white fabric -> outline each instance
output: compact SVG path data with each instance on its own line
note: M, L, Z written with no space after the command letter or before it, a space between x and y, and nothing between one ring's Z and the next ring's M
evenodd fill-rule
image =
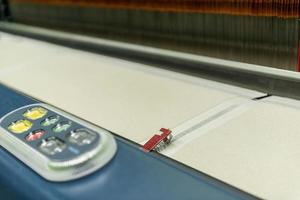
M140 142L149 138L162 127L171 128L225 101L236 97L251 98L262 95L257 92L230 86L185 75L131 62L76 50L5 34L1 34L2 38L9 37L4 41L0 42L0 58L5 57L6 62L0 61L0 81L37 98L47 102L99 125L136 142ZM5 43L5 49L2 48L1 44ZM17 45L19 50L15 51Z
M221 124L187 144L182 148L171 156L173 158L190 166L200 170L221 180L265 199L294 199L296 200L300 198L300 172L299 168L300 164L300 102L277 97L272 97L261 102L256 102L252 107L235 118L225 123Z

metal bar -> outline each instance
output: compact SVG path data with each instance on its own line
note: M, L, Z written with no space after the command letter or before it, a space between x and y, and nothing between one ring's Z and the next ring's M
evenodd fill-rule
M242 87L270 94L297 99L300 99L300 74L294 72L266 67L244 63L212 58L196 55L142 46L84 36L75 34L56 31L40 28L12 23L0 22L0 31L32 38L73 48L125 59L150 65L156 67L160 67L209 79Z

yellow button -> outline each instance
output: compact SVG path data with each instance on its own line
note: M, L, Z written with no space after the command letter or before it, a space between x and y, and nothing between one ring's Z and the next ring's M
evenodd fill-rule
M47 110L41 107L35 107L33 108L32 108L26 111L23 115L25 117L29 119L34 120L41 118L47 114Z
M19 134L24 132L28 130L32 127L32 122L31 122L27 120L18 120L18 121L11 123L8 127L8 128L11 132Z

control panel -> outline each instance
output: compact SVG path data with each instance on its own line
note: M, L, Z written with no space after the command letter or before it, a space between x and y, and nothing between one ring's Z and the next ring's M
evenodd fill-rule
M86 122L80 119L55 108L46 104L33 104L18 109L5 115L0 121L0 144L10 152L46 179L54 181L65 181L75 179L87 175L100 168L110 161L116 152L117 146L113 136L107 131Z

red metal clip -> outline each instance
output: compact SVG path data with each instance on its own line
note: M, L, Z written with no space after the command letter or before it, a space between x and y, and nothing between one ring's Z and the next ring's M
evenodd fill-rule
M149 151L154 150L158 151L160 150L170 143L172 138L171 130L163 128L162 128L159 130L163 133L160 135L155 134L150 140L149 140L142 146L144 147L142 147L145 152L151 152Z

